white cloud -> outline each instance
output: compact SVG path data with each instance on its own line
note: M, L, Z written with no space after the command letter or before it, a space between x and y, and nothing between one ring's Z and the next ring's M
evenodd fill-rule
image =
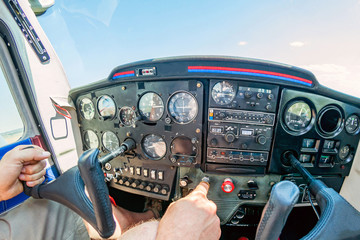
M245 41L241 41L237 43L239 44L237 45L242 46L247 45L247 42Z
M295 47L302 47L306 44L303 42L299 41L296 41L289 43L290 46Z

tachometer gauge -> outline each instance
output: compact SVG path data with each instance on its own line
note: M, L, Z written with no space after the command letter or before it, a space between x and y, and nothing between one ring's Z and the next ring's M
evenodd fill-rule
M186 124L190 122L197 116L198 110L198 104L194 96L193 97L190 93L184 92L178 92L176 93L170 97L168 104L168 111L170 115L175 121L176 122L182 124Z
M217 83L213 86L211 94L213 99L217 104L224 105L228 104L232 102L236 95L236 91L234 86L230 83L226 81L222 81Z
M119 141L115 133L114 133L110 131L106 131L102 136L102 143L106 150L111 151L112 151L118 148L119 146Z
M99 114L106 119L111 119L115 116L116 112L116 106L114 100L110 97L106 95L105 95L101 97L100 98L98 101L97 106Z
M359 129L359 122L360 120L358 116L354 114L350 116L349 116L346 121L345 124L345 128L348 133L353 134L357 133Z
M181 137L177 137L172 141L171 146L171 153L175 155L188 156L196 156L197 154L197 148L195 144L193 143L192 142L190 138L183 136L179 136Z
M310 123L312 118L312 114L311 109L309 105L303 101L297 101L293 103L286 109L284 117L284 121L287 127L291 130L297 132L301 132L306 131L306 130Z
M83 98L80 102L79 106L80 108L80 113L86 120L90 120L94 118L95 114L95 109L94 105L90 99L88 98Z
M136 115L134 111L131 107L124 107L120 109L120 113L119 115L121 123L125 125L126 126L131 126L135 123L136 119Z
M84 134L84 142L85 146L89 149L98 148L99 146L99 141L97 136L95 132L91 130L86 130Z
M146 156L153 160L158 160L164 157L166 153L166 144L163 138L160 136L153 134L149 134L143 138L142 143L141 142L142 149Z
M164 111L164 105L163 101L159 95L155 93L151 92L148 92L141 97L139 101L138 107L141 115L147 120L151 121L155 121L159 120L162 116Z

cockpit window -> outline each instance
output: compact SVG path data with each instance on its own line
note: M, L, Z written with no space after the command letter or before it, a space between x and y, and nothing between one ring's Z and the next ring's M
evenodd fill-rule
M315 1L300 1L278 0L258 2L254 1L140 1L86 1L58 0L47 12L38 18L41 24L51 41L64 66L72 88L105 78L114 67L125 63L152 58L185 55L222 55L255 58L269 60L305 68L313 72L321 84L355 96L360 96L360 89L358 81L360 77L360 34L359 30L360 18L360 1L339 1L330 3L325 0Z
M0 66L0 106L2 110L0 121L0 147L16 142L20 138L21 138L24 132L24 126L11 93L8 86L4 72Z

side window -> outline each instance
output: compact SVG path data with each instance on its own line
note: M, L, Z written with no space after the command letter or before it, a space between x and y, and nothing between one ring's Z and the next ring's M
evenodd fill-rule
M4 72L0 67L0 107L1 111L0 126L0 147L16 142L20 138L21 138L24 132L24 125L20 116L12 95L8 86Z

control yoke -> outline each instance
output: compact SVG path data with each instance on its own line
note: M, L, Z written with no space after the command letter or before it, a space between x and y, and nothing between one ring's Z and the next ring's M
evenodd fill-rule
M116 226L113 218L108 189L104 179L102 168L107 162L118 156L123 154L127 151L134 149L136 145L135 141L131 139L126 139L119 148L108 154L98 159L99 149L92 149L85 152L81 155L78 161L78 165L70 169L53 181L48 183L44 183L31 188L24 183L24 193L37 199L47 199L55 201L68 207L77 213L93 227L99 234L103 238L108 238L113 235ZM85 193L85 185L87 190L89 199Z
M316 225L307 235L302 238L303 240L318 239L337 239L360 239L360 224L356 224L360 222L360 213L335 191L331 188L327 187L323 182L314 178L301 164L292 153L288 153L284 158L285 162L283 163L293 167L301 174L307 183L311 192L315 197L321 211L321 215L319 220Z

